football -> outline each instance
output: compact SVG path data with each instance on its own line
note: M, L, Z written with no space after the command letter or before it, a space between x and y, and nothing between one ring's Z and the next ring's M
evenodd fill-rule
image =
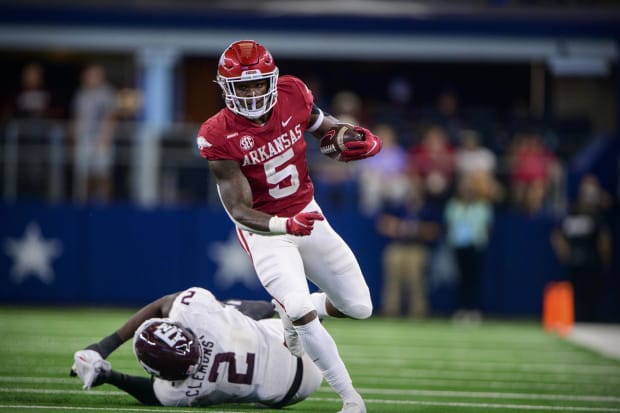
M320 150L322 154L334 159L339 160L341 152L345 151L346 149L345 143L352 141L359 141L364 139L363 135L354 130L354 126L346 123L341 123L328 130L326 134L320 139Z

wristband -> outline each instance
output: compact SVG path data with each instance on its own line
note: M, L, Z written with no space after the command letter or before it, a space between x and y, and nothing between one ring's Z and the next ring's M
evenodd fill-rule
M312 133L316 131L321 125L322 124L325 117L323 111L319 109L319 114L316 120L313 124L313 125L306 129L306 131Z
M269 229L270 233L280 235L282 234L286 234L287 232L286 224L288 219L275 216L269 219Z

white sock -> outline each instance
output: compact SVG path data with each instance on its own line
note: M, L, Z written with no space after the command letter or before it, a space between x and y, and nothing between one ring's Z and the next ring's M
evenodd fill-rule
M354 388L349 374L342 360L339 355L336 345L333 339L317 318L307 324L295 327L304 349L306 352L321 371L325 379L332 388L345 400L349 400L361 398Z
M327 312L326 305L326 301L327 297L324 292L315 292L310 295L311 300L317 312L319 318L324 318L329 316Z

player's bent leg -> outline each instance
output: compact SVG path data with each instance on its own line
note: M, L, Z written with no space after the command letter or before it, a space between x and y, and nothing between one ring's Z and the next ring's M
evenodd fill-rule
M343 313L347 315L348 317L356 319L365 319L369 318L372 314L373 309L371 301L366 303L354 302L343 306ZM326 304L329 310L330 303ZM332 304L336 310L335 304Z
M315 308L309 294L304 294L297 292L293 292L284 295L281 303L290 319L295 323L295 321L302 319L310 313L315 312Z
M365 305L354 302L350 305L346 311L346 313L341 311L332 303L324 292L316 292L311 294L311 299L314 305L318 315L321 319L328 316L338 318L343 318L348 317L358 319L364 319L370 317L372 314L372 304L368 305Z
M372 315L373 308L369 290L357 260L352 251L344 241L331 227L326 221L316 222L312 239L300 241L300 250L303 256L308 278L316 284L328 297L326 304L326 315L333 315L338 316L338 311L351 318L364 319ZM320 317L322 308L318 308ZM318 299L314 301L322 305Z

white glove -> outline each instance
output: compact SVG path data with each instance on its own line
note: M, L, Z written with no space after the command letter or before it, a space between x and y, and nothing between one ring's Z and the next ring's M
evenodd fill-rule
M74 354L74 362L72 369L80 378L84 384L83 386L83 390L87 390L91 388L92 384L101 372L109 372L111 369L111 364L102 358L100 354L96 351L87 349L78 351Z

